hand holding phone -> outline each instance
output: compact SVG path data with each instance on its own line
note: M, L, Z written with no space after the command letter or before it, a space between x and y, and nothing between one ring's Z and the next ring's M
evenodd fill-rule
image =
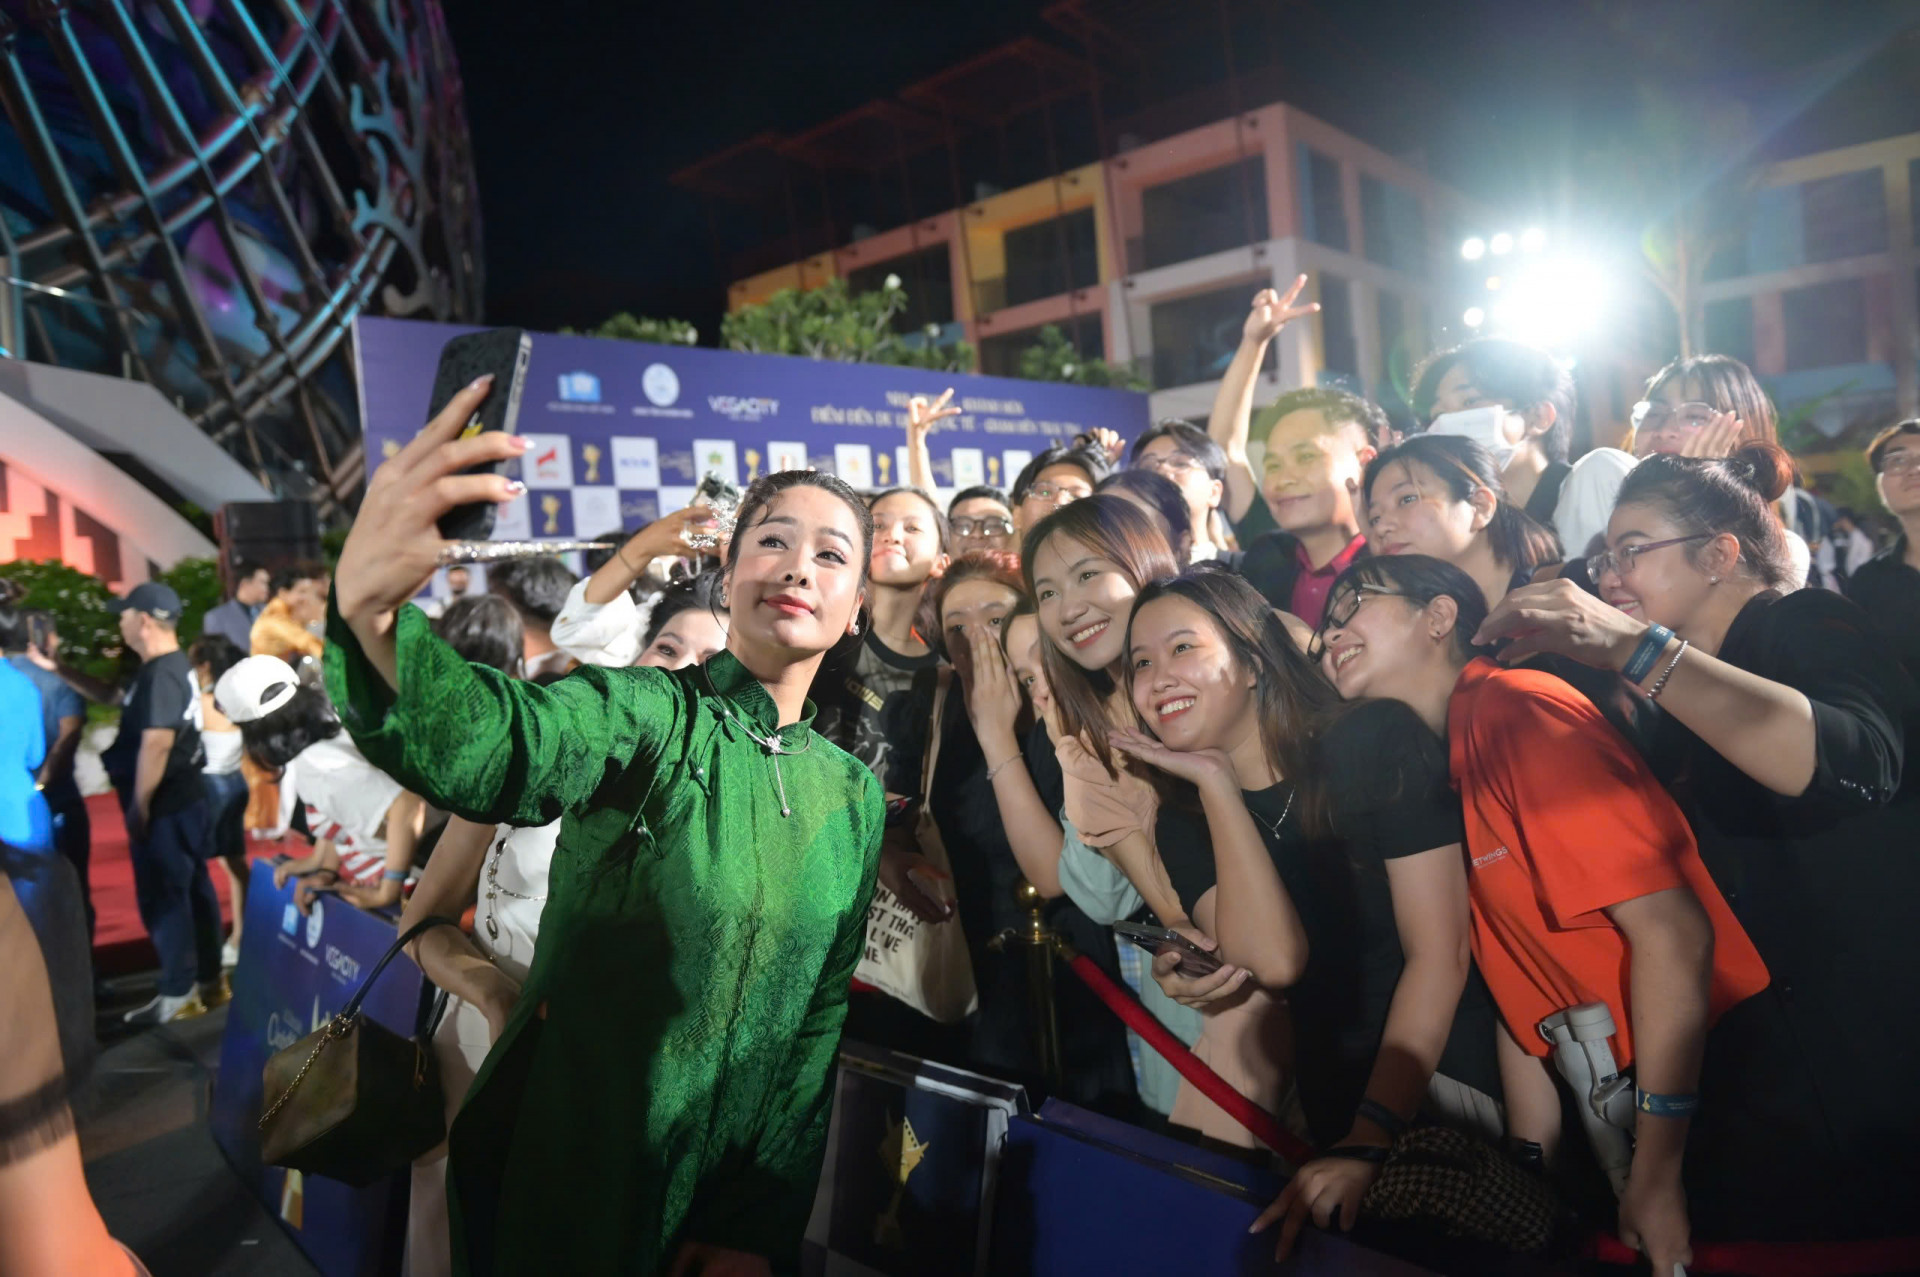
M1113 929L1116 934L1155 955L1170 951L1179 955L1178 974L1190 978L1204 977L1218 970L1225 964L1217 954L1202 948L1178 933L1163 927L1122 922L1114 924Z
M520 328L504 328L454 337L442 350L427 414L428 420L437 419L459 393L484 375L493 377L492 389L471 415L458 437L465 440L490 431L514 435L531 353L531 336ZM437 525L442 536L453 541L486 541L492 534L497 506L491 501L475 501L456 506L439 517ZM458 472L464 475L501 473L506 461L485 461Z

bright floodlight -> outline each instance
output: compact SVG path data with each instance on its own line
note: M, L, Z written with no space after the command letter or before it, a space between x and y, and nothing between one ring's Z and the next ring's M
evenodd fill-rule
M1546 232L1538 227L1533 227L1523 231L1519 238L1519 246L1523 253L1535 253L1541 251L1546 246L1547 240Z
M1482 238L1475 236L1464 241L1461 247L1461 255L1463 259L1470 262L1479 260L1486 254L1487 244Z
M1466 326L1470 328L1479 328L1485 323L1486 315L1483 309L1479 307L1470 307L1464 313L1462 317Z
M1510 233L1500 232L1492 236L1489 245L1489 249L1492 254L1498 256L1511 252L1514 246L1514 238Z
M1491 308L1494 321L1502 331L1523 340L1551 348L1564 347L1592 331L1605 318L1610 299L1607 274L1595 264L1565 257L1543 261L1510 278L1500 301Z

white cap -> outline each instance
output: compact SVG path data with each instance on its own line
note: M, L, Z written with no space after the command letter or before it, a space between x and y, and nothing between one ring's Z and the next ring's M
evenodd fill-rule
M257 721L284 706L292 699L299 687L298 676L288 663L269 654L244 657L219 678L214 690L215 702L221 713L236 724Z

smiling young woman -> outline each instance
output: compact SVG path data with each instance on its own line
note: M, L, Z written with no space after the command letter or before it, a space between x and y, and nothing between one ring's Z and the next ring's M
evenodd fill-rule
M484 380L467 389L374 476L339 563L326 659L328 690L367 757L452 812L475 821L532 825L562 818L538 949L522 992L449 1135L456 1261L475 1271L664 1271L678 1254L754 1272L796 1263L824 1149L833 1067L851 974L861 952L883 821L882 793L865 766L814 735L806 692L824 651L854 630L864 591L872 525L863 501L834 477L792 471L756 480L740 507L724 580L732 617L726 652L683 670L585 668L542 689L470 665L434 636L409 600L432 574L445 547L435 520L459 502L510 499L519 486L466 468L523 454L527 441L497 433L457 437L489 389Z
M1483 639L1511 638L1513 652L1549 651L1627 674L1665 713L1653 750L1681 801L1706 863L1772 972L1772 987L1728 1016L1711 1042L1692 1191L1709 1226L1740 1237L1872 1237L1900 1227L1920 1186L1920 1107L1909 1081L1920 1060L1920 1025L1885 1008L1920 1006L1920 965L1910 959L1911 903L1920 893L1920 784L1907 752L1920 734L1920 693L1862 611L1830 591L1792 588L1797 574L1772 504L1786 487L1791 463L1775 444L1744 443L1728 459L1650 456L1626 479L1609 527L1608 550L1591 561L1604 602L1557 581L1515 592L1486 620Z

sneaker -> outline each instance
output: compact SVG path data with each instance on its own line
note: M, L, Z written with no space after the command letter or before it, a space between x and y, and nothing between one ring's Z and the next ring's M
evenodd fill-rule
M214 980L201 982L197 990L204 1008L209 1011L225 1005L232 1000L231 985L224 971Z
M237 945L232 941L228 941L223 944L221 955L221 963L223 970L230 970L238 966L239 952Z
M156 995L149 1003L125 1014L123 1018L126 1023L138 1025L156 1025L204 1014L207 1009L196 990L180 996Z

